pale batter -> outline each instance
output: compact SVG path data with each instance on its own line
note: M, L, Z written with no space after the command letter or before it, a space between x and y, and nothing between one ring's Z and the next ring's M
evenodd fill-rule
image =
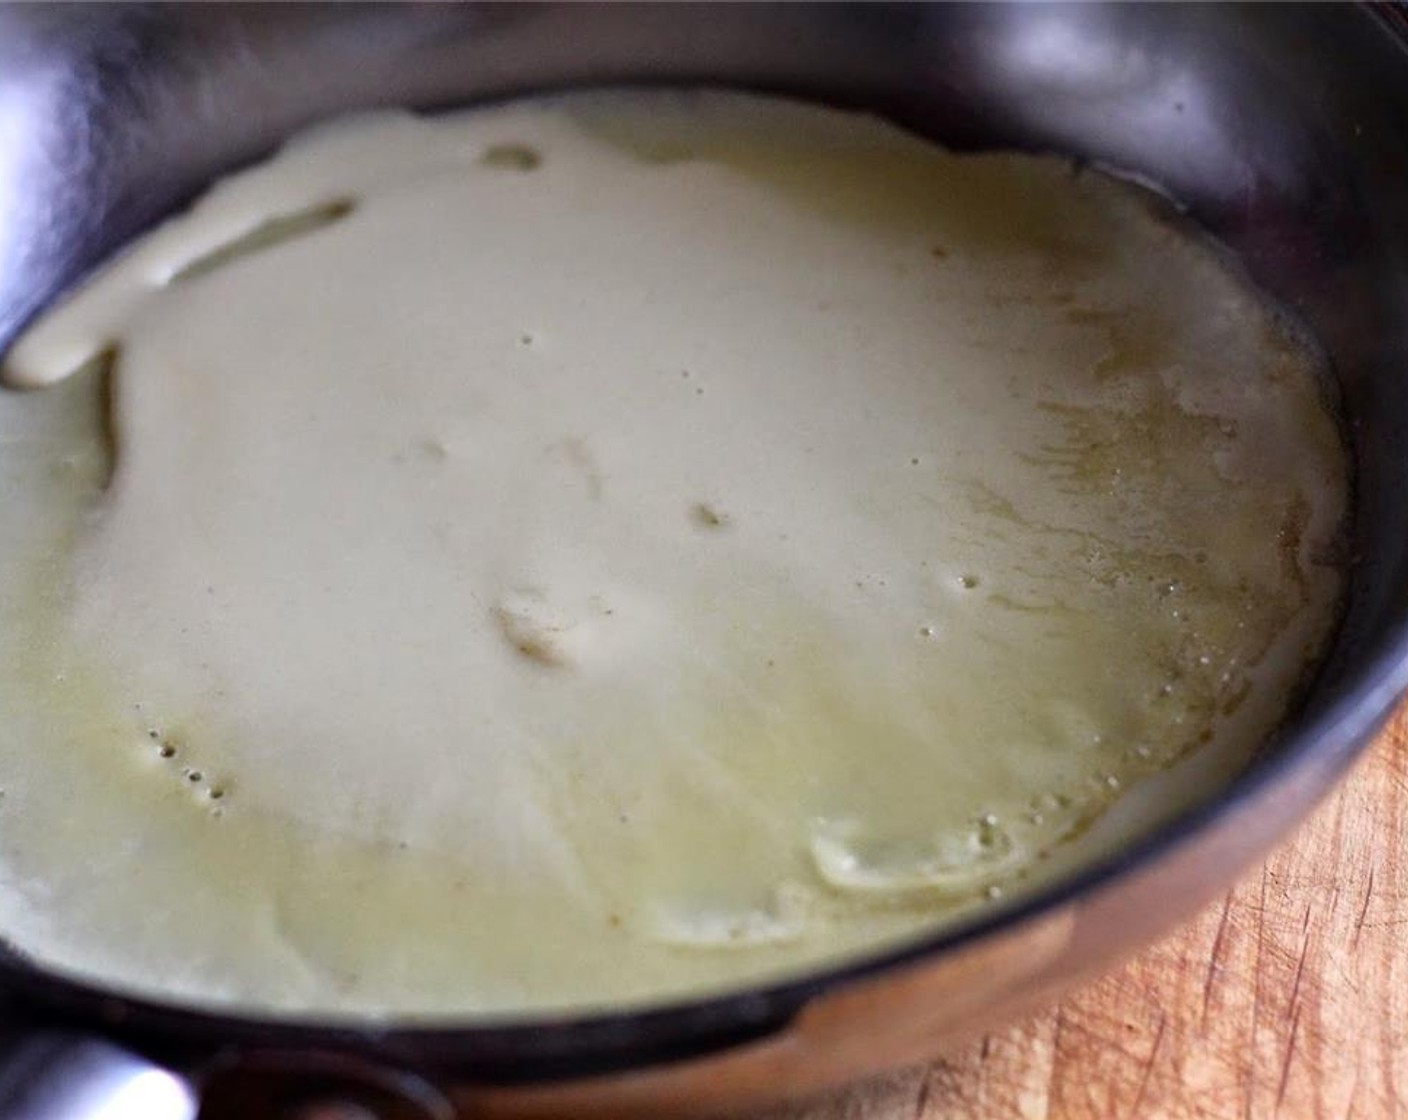
M951 155L869 117L738 95L587 95L427 119L383 114L308 133L150 235L25 335L4 366L10 383L53 390L0 397L0 516L20 528L1 556L0 933L47 965L170 998L277 1009L414 1015L628 1002L770 976L918 930L1038 883L1115 797L1200 748L1203 776L1231 773L1275 725L1329 633L1342 583L1333 552L1346 510L1346 463L1315 355L1210 248L1143 191L1051 158ZM1144 817L1166 816L1198 792L1165 784Z

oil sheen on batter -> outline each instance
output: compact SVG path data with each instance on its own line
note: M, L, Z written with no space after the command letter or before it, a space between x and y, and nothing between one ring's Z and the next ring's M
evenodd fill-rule
M732 94L581 95L428 119L388 114L326 125L228 181L134 247L28 332L6 360L7 382L44 391L0 395L0 511L8 530L0 566L0 931L47 966L170 998L291 1011L412 1015L627 1003L777 975L1000 903L1187 803L1241 764L1274 727L1328 637L1342 583L1333 556L1346 508L1346 464L1315 354L1216 253L1144 191L1050 157L951 155L866 116Z

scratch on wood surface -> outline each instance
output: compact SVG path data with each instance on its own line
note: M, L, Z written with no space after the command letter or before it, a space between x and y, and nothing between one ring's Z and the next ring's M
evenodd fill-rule
M1367 917L1374 893L1375 866L1371 859L1368 869L1364 892L1364 899L1356 920L1351 938L1350 946L1352 950L1357 948L1364 929Z
M1292 1011L1291 1025L1283 1055L1273 1116L1279 1116L1283 1107L1289 1082L1291 1069L1296 1055L1296 1046L1301 1018L1301 1010L1299 1006L1295 1006Z
M1144 1114L1142 1110L1152 1075L1161 1050L1167 1025L1167 1016L1161 1013L1158 1017L1158 1024L1152 1046L1143 1067L1136 1093L1128 1113L1130 1120L1141 1120Z
M1265 919L1269 871L1263 866L1259 879L1259 902L1256 912L1257 923L1253 972L1252 1007L1248 1051L1254 1054L1261 1025L1261 1008L1263 977L1263 952L1266 936ZM1255 1088L1254 1068L1251 1063L1243 1063L1241 1078L1244 1096L1244 1120L1254 1120L1253 1111Z
M1295 1011L1299 1010L1300 993L1307 959L1309 955L1311 936L1310 925L1311 909L1308 905L1306 912L1301 946L1294 975L1288 1006Z
M1214 984L1222 969L1234 893L1230 890L1224 897L1219 921L1211 950L1203 988L1201 1021L1204 1027L1207 1023Z

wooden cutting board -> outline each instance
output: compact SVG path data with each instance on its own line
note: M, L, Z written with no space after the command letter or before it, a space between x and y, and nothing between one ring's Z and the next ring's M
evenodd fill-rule
M1266 864L1175 935L1044 1014L982 1039L946 1061L860 1086L812 1104L768 1114L766 1120L1329 1120L1375 1120L1408 1116L1408 733L1406 706L1349 778Z

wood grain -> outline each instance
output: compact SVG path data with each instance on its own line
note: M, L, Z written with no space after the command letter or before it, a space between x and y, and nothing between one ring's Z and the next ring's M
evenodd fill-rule
M1408 825L1408 712L1405 708L1347 780L1289 842L1244 881L1178 933L1044 1014L975 1042L968 1049L929 1066L854 1087L823 1100L760 1116L756 1120L1327 1120L1373 1120L1408 1116Z

